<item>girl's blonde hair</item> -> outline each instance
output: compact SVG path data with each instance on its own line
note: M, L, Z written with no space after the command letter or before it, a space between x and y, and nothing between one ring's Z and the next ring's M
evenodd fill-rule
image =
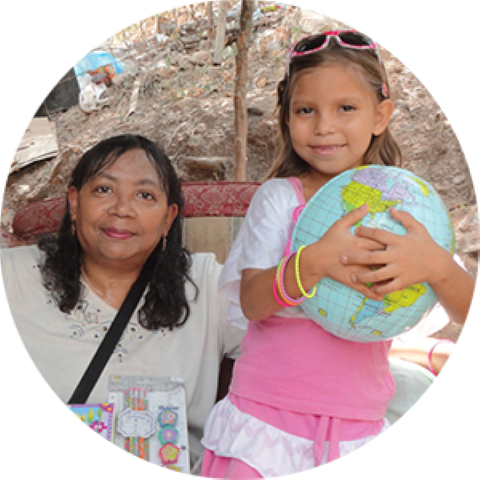
M330 41L326 47L319 51L300 56L294 57L290 60L289 70L278 84L277 91L277 115L279 128L280 148L279 154L267 174L266 179L278 177L300 176L308 171L311 167L296 153L293 148L287 123L292 95L296 84L302 74L313 69L326 64L338 64L353 65L376 93L379 102L384 101L384 91L391 95L387 76L384 66L379 61L373 50L360 50L341 47L334 41ZM364 165L377 164L391 166L401 166L401 152L387 125L384 132L377 136L373 136L364 158Z

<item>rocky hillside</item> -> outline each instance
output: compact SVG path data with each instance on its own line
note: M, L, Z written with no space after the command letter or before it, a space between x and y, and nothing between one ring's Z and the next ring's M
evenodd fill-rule
M158 142L172 159L181 177L186 180L204 179L232 180L234 147L233 104L237 24L234 11L228 25L226 47L223 53L223 63L213 66L207 46L205 15L201 11L195 19L177 17L175 25L164 23L159 32L153 33L147 29L137 36L117 35L101 47L108 49L125 64L125 72L115 77L93 109L86 111L77 105L65 111L51 116L55 124L59 151L57 157L27 166L9 177L3 207L2 226L9 228L14 212L27 203L62 194L73 166L83 152L100 139L123 132L140 133ZM477 208L472 179L460 146L447 119L433 98L408 68L382 48L382 55L391 79L396 106L392 124L394 134L403 149L405 167L431 183L441 195L450 211L456 228L458 250L470 271L476 275L479 248ZM293 7L257 14L249 56L248 114L249 121L247 175L249 180L261 180L276 154L275 87L283 74L285 51L290 42L300 36L330 26L330 19Z

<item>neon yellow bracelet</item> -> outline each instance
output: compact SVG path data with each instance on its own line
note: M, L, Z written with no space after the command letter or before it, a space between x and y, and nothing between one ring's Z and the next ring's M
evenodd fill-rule
M297 284L298 287L303 296L307 298L311 298L315 295L316 289L316 285L312 288L310 292L306 292L301 282L300 273L299 262L300 256L305 246L303 245L298 248L295 258L295 272Z

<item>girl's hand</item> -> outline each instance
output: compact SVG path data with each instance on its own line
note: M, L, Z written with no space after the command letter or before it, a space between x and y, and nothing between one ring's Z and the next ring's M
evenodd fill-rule
M452 261L451 255L433 240L424 226L417 221L408 213L391 208L390 213L393 218L401 223L407 230L406 235L397 235L384 230L365 227L361 226L356 229L355 233L358 238L374 240L385 246L381 251L357 252L346 250L341 262L345 265L367 265L375 268L365 272L353 274L352 281L356 283L374 283L372 290L377 293L384 295L400 290L417 283L428 282L435 290L435 284L444 281L447 272Z
M365 282L358 282L353 279L371 272L369 263L364 264L358 263L349 264L349 263L342 264L341 260L342 256L346 251L360 257L369 256L373 251L385 249L385 244L373 238L352 235L351 228L368 213L368 205L363 206L353 210L333 224L319 240L311 245L312 249L309 253L309 264L312 269L312 273L320 278L328 277L345 285L374 300L381 300L382 296L367 286Z
M366 285L352 282L352 275L369 271L368 267L356 265L350 266L343 266L340 260L342 254L346 251L370 251L385 247L375 240L356 237L351 232L352 227L368 213L368 207L364 206L350 212L331 226L321 239L309 245L304 249L299 261L300 279L305 290L309 290L326 276L338 281L375 300L381 300L382 296L371 291ZM259 320L276 313L283 308L274 297L272 289L277 267L266 269L246 269L242 271L240 291L240 300L242 311L246 318L252 321ZM284 286L290 296L296 298L301 295L296 279L295 260L292 258L285 267Z

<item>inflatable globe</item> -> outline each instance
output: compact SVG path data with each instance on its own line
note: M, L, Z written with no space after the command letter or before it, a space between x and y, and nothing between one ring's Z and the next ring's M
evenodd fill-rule
M445 205L432 186L414 174L398 168L372 165L343 172L323 186L306 205L298 220L292 236L292 250L296 250L302 245L306 246L318 240L329 228L336 221L350 211L366 203L369 207L369 213L359 222L365 226L383 229L403 236L407 230L389 214L390 206L407 212L424 225L435 242L453 255L455 248L455 237L452 223ZM329 278L323 278L317 285L316 294L310 299L306 299L301 305L306 315L332 334L348 340L359 342L370 342L387 340L401 334L415 326L429 309L437 302L437 297L427 283L417 284L384 296L382 301L375 301Z

